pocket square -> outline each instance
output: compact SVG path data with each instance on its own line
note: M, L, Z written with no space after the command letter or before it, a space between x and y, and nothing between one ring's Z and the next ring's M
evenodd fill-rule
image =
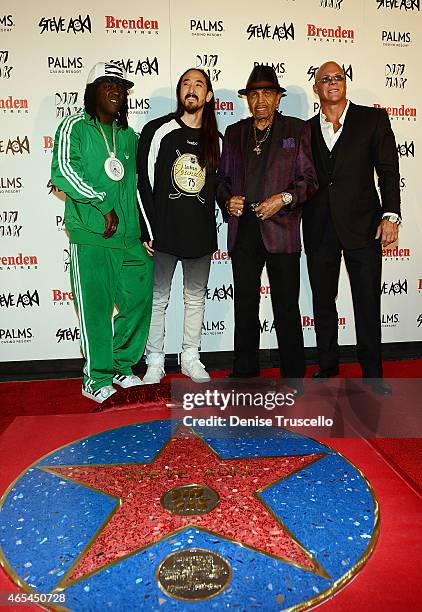
M295 146L295 139L292 137L284 139L283 138L282 144L282 148L294 148Z

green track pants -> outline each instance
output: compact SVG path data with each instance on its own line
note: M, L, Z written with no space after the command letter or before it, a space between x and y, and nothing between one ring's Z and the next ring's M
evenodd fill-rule
M85 359L83 384L86 391L93 392L106 385L112 385L113 375L118 374L128 375L132 373L132 366L136 364L143 354L150 325L153 281L153 262L140 241L129 248L121 249L79 244L71 244L71 284L80 323L81 348ZM119 310L113 319L114 306Z

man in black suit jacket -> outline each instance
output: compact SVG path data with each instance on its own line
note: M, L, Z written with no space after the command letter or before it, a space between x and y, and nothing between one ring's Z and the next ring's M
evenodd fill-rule
M311 119L312 148L320 189L303 209L303 236L313 297L314 317L320 369L313 375L317 379L324 379L338 374L338 316L335 301L337 294L341 257L343 253L351 285L357 341L357 352L363 376L375 392L384 395L392 394L390 386L382 380L380 303L381 271L381 248L397 241L400 218L400 194L398 156L394 137L387 114L384 110L355 105L346 99L346 82L344 72L337 63L327 62L320 67L315 76L314 92L320 97L321 111ZM374 179L374 169L377 173L381 202L377 192Z

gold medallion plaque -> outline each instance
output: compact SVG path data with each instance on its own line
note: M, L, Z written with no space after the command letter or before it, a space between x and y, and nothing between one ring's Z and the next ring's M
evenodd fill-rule
M191 484L189 485L183 485L175 487L165 493L161 498L161 505L173 514L184 516L189 516L206 514L212 510L218 505L220 498L217 492L213 489L204 485Z
M156 574L157 582L164 593L173 598L191 601L197 601L209 599L222 592L230 582L232 575L231 566L222 556L210 550L192 548L178 551L167 556L158 567Z

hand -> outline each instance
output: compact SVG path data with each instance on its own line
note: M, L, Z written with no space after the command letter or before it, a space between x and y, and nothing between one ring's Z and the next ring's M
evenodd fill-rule
M228 212L231 216L235 216L240 217L243 213L245 197L241 196L233 196L226 202L226 208Z
M281 194L276 194L266 199L257 206L254 211L257 217L262 221L263 221L271 217L279 211L284 205L284 203L281 197Z
M152 257L154 253L154 250L152 246L153 243L151 239L150 241L147 241L143 242L143 244L148 254L148 255Z
M382 247L386 247L398 240L399 225L391 222L387 219L383 219L378 226L375 238L377 240L381 238Z
M119 218L113 208L110 212L104 215L105 223L105 230L103 234L103 238L107 239L114 235L117 229L119 222Z

